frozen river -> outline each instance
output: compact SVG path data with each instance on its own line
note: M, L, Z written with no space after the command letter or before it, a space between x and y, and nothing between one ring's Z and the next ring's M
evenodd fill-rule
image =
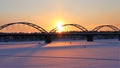
M0 43L0 68L120 68L120 41L116 40L97 40L93 42L79 41L80 40L76 41L55 41L49 44L44 44L44 42L14 42Z

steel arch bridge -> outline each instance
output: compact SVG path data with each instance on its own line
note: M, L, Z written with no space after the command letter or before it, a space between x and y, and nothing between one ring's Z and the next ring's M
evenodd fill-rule
M83 32L87 32L88 30L82 26L77 24L65 24L61 26L64 26L62 27L69 26L73 26L83 31ZM48 33L55 33L58 29L58 27L57 27L53 29Z
M9 26L17 24L22 24L30 26L36 29L41 32L46 33L48 33L46 30L39 26L35 24L26 22L14 22L16 23L11 23L0 26L0 30L1 30Z
M102 26L98 26L91 31L97 31L104 27L108 27L115 31L120 31L120 29L112 25L100 25Z

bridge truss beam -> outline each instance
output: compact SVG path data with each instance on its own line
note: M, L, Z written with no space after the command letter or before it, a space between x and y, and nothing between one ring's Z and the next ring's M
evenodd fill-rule
M99 26L93 29L92 31L97 31L104 27L108 27L115 31L120 31L120 29L112 25L102 25L100 26Z
M73 26L83 31L83 32L87 32L88 30L82 26L77 24L65 24L61 26L64 26L62 27L69 26ZM57 27L53 29L48 33L55 33L58 29L58 27Z

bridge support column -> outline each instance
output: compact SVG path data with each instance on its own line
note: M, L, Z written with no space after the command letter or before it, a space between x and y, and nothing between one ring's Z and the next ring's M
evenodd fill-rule
M46 34L45 37L45 43L51 43L52 41L51 36L48 34Z
M94 40L93 39L93 35L89 34L91 35L87 35L87 41L89 42L93 42Z
M120 34L118 36L119 38L119 42L120 40Z

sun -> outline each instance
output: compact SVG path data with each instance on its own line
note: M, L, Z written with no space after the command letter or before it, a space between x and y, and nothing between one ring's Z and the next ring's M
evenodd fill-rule
M59 33L63 31L64 29L63 25L62 27L63 23L62 25L63 22L62 21L58 21L57 24L57 30L58 28L57 32L59 32Z

